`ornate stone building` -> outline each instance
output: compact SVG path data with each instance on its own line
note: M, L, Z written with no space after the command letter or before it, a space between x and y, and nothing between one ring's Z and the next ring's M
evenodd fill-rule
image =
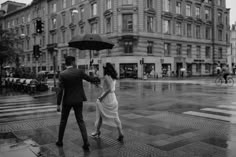
M3 18L3 27L11 30L18 34L17 41L20 48L24 49L21 59L22 66L35 69L36 63L32 56L33 45L40 44L42 52L38 65L40 70L45 70L49 71L53 69L53 64L52 59L54 54L56 57L56 64L58 71L62 70L65 55L72 55L76 57L78 67L87 70L89 66L90 56L88 51L81 51L68 47L68 43L73 36L88 33L97 33L106 36L116 44L112 50L106 50L98 52L92 52L93 65L98 69L101 76L103 75L103 64L110 62L115 66L120 78L128 77L141 78L145 75L149 77L179 75L180 70L183 66L186 70L186 75L211 75L214 71L214 66L216 62L226 63L227 48L229 45L230 32L229 19L229 9L226 8L225 0L42 0L40 1L35 1L29 5L15 11L5 14ZM35 25L38 18L44 22L44 31L40 34L36 34ZM51 46L56 46L58 51L53 53L49 51Z

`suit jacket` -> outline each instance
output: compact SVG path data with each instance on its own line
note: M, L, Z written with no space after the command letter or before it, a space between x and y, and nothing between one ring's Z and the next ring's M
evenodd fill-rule
M79 70L75 68L69 68L61 72L61 73L59 77L59 90L57 96L57 105L60 105L62 102L62 105L72 105L80 103L87 100L84 90L83 85L83 80L87 80L86 81L95 83L100 81L99 78L91 77L90 77L81 70Z

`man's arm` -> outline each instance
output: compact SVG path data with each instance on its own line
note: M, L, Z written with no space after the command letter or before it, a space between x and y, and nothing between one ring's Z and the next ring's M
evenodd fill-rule
M95 84L99 84L100 83L100 79L97 77L91 77L86 74L87 73L81 72L82 74L82 78L87 81Z

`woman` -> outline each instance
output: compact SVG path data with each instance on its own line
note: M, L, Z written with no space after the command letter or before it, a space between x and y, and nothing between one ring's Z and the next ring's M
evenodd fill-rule
M100 130L102 123L108 124L113 126L116 127L117 127L119 135L118 139L117 140L121 142L122 142L124 137L123 134L122 128L118 113L118 104L115 93L115 86L117 78L117 73L113 67L111 63L106 63L106 67L104 67L104 76L105 74L103 86L103 92L101 96L97 99L96 112L96 123L95 121L96 132L92 133L92 137L99 137L101 133Z

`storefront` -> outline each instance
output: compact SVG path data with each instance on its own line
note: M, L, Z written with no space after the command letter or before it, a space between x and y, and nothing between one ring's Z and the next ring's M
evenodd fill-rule
M136 78L134 79L138 78L138 64L136 63L128 63L124 64L120 64L120 78Z
M155 69L155 63L146 63L144 64L143 65L143 70L144 68L143 72L143 76L147 76L147 78L155 78L155 72L156 74Z
M169 63L163 63L162 66L162 77L167 77L171 76L171 64Z

